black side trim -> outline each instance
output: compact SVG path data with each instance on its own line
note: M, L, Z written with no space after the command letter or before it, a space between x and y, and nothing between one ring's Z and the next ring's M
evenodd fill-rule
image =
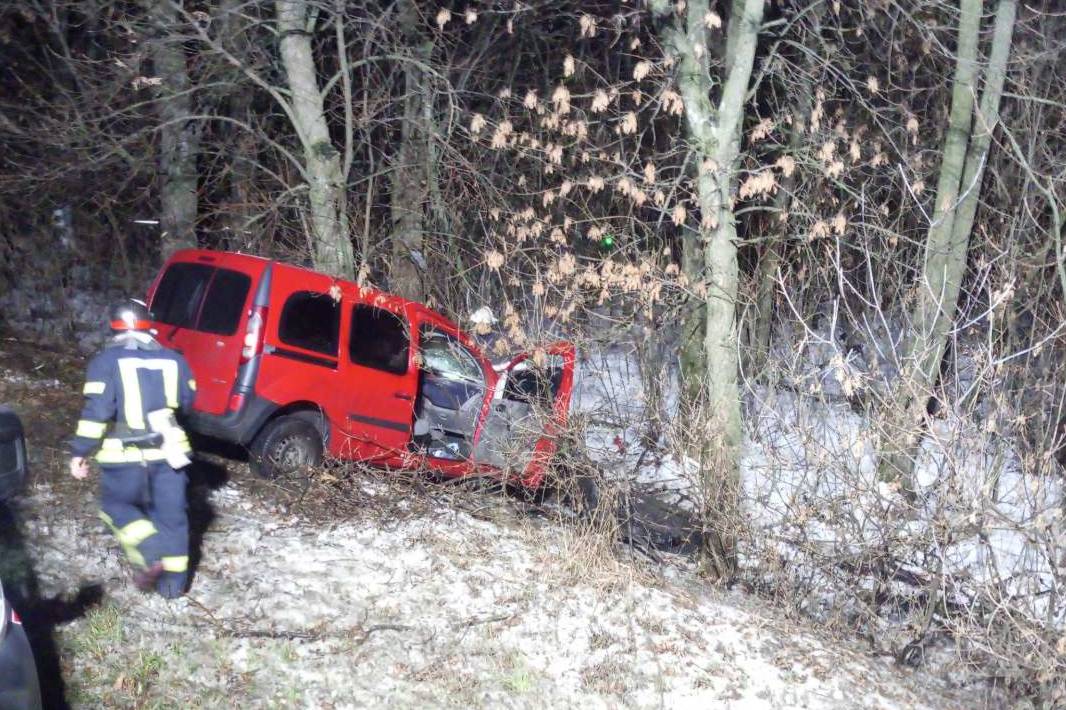
M372 417L352 413L348 413L348 419L375 426L400 431L405 433L410 431L410 425L402 422Z
M252 394L247 393L245 404L239 411L220 415L213 415L193 410L187 413L186 418L191 429L198 433L247 446L268 419L278 408L278 404Z
M278 347L274 347L267 351L269 354L327 368L336 370L338 366L338 360L315 356L288 349Z

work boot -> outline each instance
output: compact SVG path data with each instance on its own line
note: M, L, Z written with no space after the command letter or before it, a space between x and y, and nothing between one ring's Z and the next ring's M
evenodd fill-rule
M155 562L146 568L137 570L134 575L133 580L137 589L142 592L148 592L152 590L163 573L163 567L161 562Z
M187 576L184 572L180 573L166 572L158 579L157 590L160 595L166 599L176 599L184 595L187 580Z

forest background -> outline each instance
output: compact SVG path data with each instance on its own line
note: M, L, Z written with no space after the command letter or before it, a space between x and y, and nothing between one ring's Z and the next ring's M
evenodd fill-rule
M1050 705L1066 700L1066 569L1062 485L1066 446L1066 130L1066 8L1056 1L772 0L453 2L306 0L15 0L0 7L0 295L8 328L70 343L84 336L94 305L117 293L141 293L167 253L193 245L275 256L426 302L495 342L496 356L564 334L589 351L622 350L640 371L639 413L614 425L679 477L678 497L705 521L705 570L712 581L738 584L867 638L873 648L913 665L945 653L964 682L990 683ZM469 318L487 304L497 321Z

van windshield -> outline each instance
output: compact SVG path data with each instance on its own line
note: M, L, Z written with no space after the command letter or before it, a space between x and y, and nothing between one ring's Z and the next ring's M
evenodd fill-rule
M251 279L246 275L236 271L192 263L174 263L166 270L156 290L151 306L152 317L156 322L221 335L233 335L237 330L246 299L251 286Z

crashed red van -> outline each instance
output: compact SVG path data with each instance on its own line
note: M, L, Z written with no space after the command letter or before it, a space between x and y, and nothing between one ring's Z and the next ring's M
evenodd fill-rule
M457 324L421 304L278 261L244 254L185 249L172 255L149 289L148 303L160 342L183 353L196 376L197 394L189 424L193 431L248 447L253 470L268 477L318 463L324 455L404 469L427 467L450 477L491 474L535 488L541 484L557 447L556 437L565 426L574 382L575 348L560 341L494 366Z

